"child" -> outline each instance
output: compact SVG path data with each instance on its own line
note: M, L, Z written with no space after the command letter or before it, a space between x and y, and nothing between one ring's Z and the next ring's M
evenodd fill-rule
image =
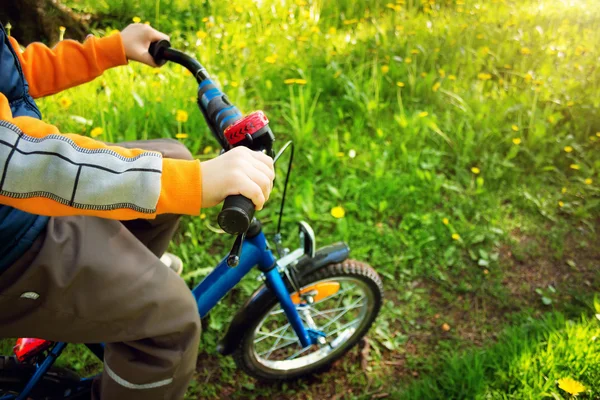
M272 158L244 148L237 148L201 164L178 142L164 139L108 145L83 136L59 133L57 128L42 121L34 100L92 80L105 70L133 60L155 66L148 52L149 43L169 37L141 23L130 25L120 33L101 39L90 37L82 44L67 40L50 49L39 43L30 44L22 53L18 44L0 25L0 337L38 337L54 341L106 343L104 373L94 384L93 397L105 399L175 399L183 397L195 367L200 333L200 321L195 301L183 280L159 261L175 231L181 214L199 215L201 208L216 206L228 195L241 194L251 199L259 210L269 197L274 176Z

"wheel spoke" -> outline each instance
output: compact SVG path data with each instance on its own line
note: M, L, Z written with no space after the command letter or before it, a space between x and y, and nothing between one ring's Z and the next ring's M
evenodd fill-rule
M327 318L332 319L331 317L324 315L324 314L346 310L350 310L363 307L362 303L360 305L336 308L324 310L317 310L311 307L311 311L314 311L320 315L321 315Z
M282 349L290 345L298 343L297 342L297 340L293 341L290 341L282 344L275 348L270 349L258 354L261 357L268 353L269 354L265 357L268 359L272 352Z
M349 311L353 308L347 308L347 309L339 314L332 320L323 326L322 325L321 330L324 330L332 324L336 322L337 321ZM348 307L352 307L354 306L360 302L365 298L365 296L361 296L359 299L350 306Z
M285 359L288 360L292 360L299 356L307 351L312 348L312 346L308 346L304 348L295 353L291 356Z
M358 333L358 327L363 326L366 318L371 320L372 316L364 312L366 306L374 300L374 293L364 279L343 274L309 282L304 288L324 282L340 282L338 292L310 304L303 302L295 306L303 325L307 328L324 333L327 337L326 343L303 347L293 331L284 311L280 305L276 305L267 312L255 330L253 344L254 356L259 364L267 368L277 371L289 371L310 368L317 363L331 359L346 351L350 342Z
M354 320L347 323L331 332L328 332L326 333L327 337L333 336L335 334L348 328L352 327L352 325L358 325L356 324L360 321L356 320Z
M288 322L287 324L281 327L276 329L272 332L269 333L260 331L256 332L265 336L255 339L254 343L257 343L267 338L268 337L280 337L276 334L282 331L286 332L285 331L290 325Z

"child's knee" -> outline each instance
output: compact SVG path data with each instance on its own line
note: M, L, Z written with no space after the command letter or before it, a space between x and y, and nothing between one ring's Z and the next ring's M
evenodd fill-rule
M162 151L163 157L168 158L178 159L185 160L193 160L194 158L190 151L189 151L185 145L178 141L173 139L166 139L165 147Z

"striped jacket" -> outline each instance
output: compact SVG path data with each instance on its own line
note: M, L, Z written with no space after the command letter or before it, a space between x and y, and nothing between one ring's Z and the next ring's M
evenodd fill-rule
M33 99L49 95L92 80L109 68L127 63L121 36L116 34L103 38L90 37L82 44L69 40L61 41L53 50L39 43L32 44L22 51L15 39L8 36L0 23L0 272L24 253L44 227L49 217L58 216L83 215L122 220L141 218L150 219L161 213L198 215L201 207L201 177L199 161L164 159L160 153L109 145L84 136L60 133L56 127L42 121L40 113Z

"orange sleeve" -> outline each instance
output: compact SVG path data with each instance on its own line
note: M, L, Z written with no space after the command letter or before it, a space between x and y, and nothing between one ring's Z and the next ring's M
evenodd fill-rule
M127 64L127 60L120 34L114 34L104 38L98 38L91 36L82 44L72 40L63 40L51 49L40 43L32 43L22 52L18 43L14 38L10 37L10 41L18 57L26 79L29 84L29 91L32 97L37 98L53 94L69 88L92 80L100 75L107 69L117 66Z
M0 204L11 206L35 214L52 216L85 215L122 220L141 218L150 219L162 213L199 215L201 207L201 179L200 162L162 158L160 153L137 149L128 149L117 146L110 146L90 138L74 134L61 134L56 127L31 117L13 117L6 97L0 93Z

